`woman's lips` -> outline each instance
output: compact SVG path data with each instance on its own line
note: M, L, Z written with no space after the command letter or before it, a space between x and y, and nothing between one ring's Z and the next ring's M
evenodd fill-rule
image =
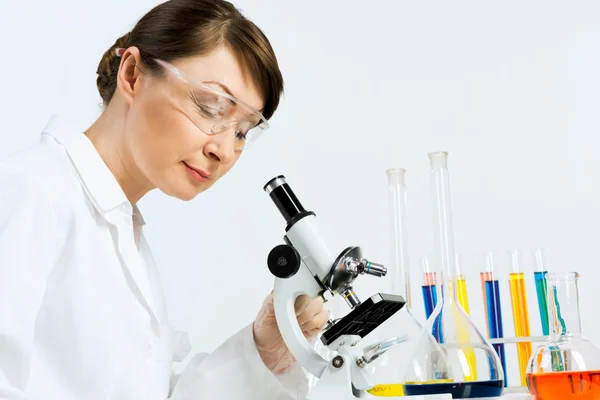
M199 182L206 182L209 178L210 180L210 174L200 169L193 167L188 164L184 162L183 162L188 172L193 178Z

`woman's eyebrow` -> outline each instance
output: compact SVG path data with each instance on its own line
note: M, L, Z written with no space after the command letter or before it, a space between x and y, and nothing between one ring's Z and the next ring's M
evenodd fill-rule
M205 84L214 84L220 87L224 91L231 96L237 99L237 98L225 84L221 82L217 81L206 81ZM262 109L261 110L257 110L262 113L264 110Z
M230 90L225 84L218 81L207 81L203 83L210 84L214 84L218 86L224 91L228 94L233 97L235 97Z

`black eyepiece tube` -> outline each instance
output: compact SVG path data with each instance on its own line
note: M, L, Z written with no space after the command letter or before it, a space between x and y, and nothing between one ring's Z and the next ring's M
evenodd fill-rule
M271 198L288 224L295 219L301 214L305 214L306 211L286 181L285 176L281 175L270 180L263 188Z

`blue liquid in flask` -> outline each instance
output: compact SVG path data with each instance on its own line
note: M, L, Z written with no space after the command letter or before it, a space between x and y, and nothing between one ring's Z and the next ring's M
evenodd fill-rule
M417 384L404 384L404 394L410 396L439 394L450 393L454 399L461 398L476 398L501 396L503 389L503 380L490 380L488 381L452 382Z

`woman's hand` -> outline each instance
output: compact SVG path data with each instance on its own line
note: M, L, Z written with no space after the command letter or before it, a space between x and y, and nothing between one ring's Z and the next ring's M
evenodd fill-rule
M253 325L254 339L259 353L266 366L276 375L283 373L293 365L296 361L284 342L276 322L273 299L273 292L266 297ZM308 340L316 336L326 325L329 318L329 312L323 308L323 301L320 297L312 299L306 295L300 295L295 302L295 308L297 319L301 329Z

